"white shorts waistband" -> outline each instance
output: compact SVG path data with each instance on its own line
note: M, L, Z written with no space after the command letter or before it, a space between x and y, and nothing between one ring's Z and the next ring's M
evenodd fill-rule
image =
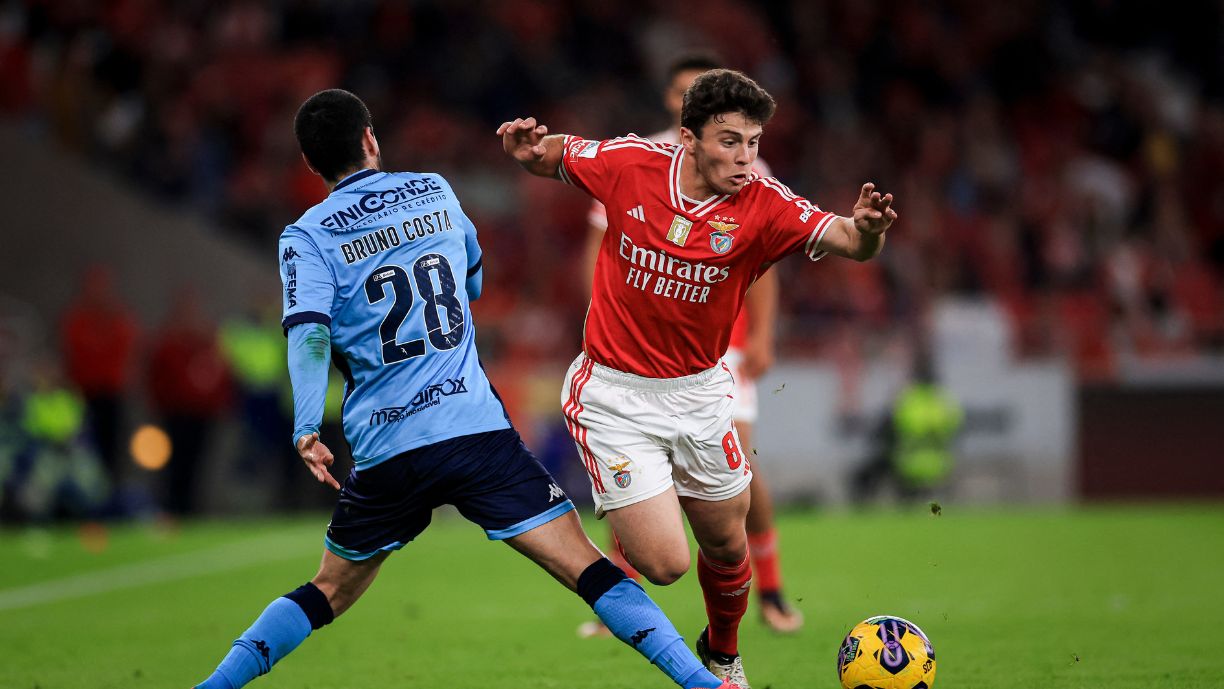
M591 376L604 382L636 390L652 392L674 392L691 389L707 384L723 371L722 363L699 373L673 378L651 378L625 372L605 366L589 359L585 354L580 354L578 363L589 361L591 365Z

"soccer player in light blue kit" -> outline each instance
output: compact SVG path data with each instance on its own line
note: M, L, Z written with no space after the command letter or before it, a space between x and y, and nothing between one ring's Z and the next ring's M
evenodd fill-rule
M427 528L433 508L449 503L485 530L490 540L504 540L585 600L614 633L684 688L735 688L713 676L687 648L675 628L644 591L598 551L584 533L569 499L521 441L477 359L469 300L480 297L482 258L475 231L447 182L439 174L384 173L367 106L353 94L335 88L313 95L298 110L294 127L305 161L330 186L330 196L284 230L279 253L295 410L293 442L315 478L340 490L318 573L309 582L272 602L239 638L211 676L197 689L237 689L263 674L316 630L347 610L371 584L384 560ZM333 360L345 377L344 430L356 464L342 488L327 470L334 458L319 436L329 365Z

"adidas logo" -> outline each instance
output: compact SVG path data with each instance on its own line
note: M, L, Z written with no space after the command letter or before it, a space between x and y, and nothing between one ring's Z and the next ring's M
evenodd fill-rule
M645 222L644 210L642 205L639 205L634 208L626 212L626 214L640 222Z

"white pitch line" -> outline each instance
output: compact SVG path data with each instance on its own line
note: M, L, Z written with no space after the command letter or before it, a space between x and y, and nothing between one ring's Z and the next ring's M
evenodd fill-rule
M155 560L140 562L0 591L0 611L13 610L66 600L218 573L271 562L301 557L306 553L301 545L286 541L284 537L264 538L239 542L208 550L190 552Z

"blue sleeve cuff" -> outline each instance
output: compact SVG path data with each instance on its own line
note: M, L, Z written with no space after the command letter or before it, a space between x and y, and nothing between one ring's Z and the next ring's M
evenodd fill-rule
M318 323L330 327L331 323L331 319L329 315L313 311L306 311L289 315L283 319L282 326L286 337L290 328L296 325L308 323Z

